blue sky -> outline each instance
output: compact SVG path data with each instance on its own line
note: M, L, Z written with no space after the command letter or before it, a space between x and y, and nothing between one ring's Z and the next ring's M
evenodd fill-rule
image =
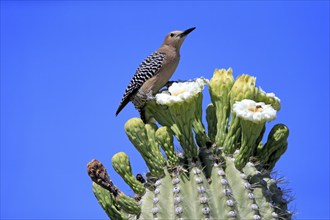
M290 128L289 149L275 168L281 176L285 176L295 198L291 205L296 214L296 219L329 219L329 1L319 1L215 2L149 2L63 1L55 2L1 1L1 219L102 219L107 218L91 192L91 182L86 173L86 165L93 157L101 160L107 167L112 180L126 193L132 193L111 167L111 155L123 150L130 156L134 173L145 173L146 165L126 137L123 128L125 121L138 115L130 103L116 118L115 113L125 89L140 62L161 44L166 33L173 30L180 30L196 26L196 30L189 35L182 47L180 64L172 79L185 80L202 76L210 78L215 68L233 68L235 77L245 72L257 77L257 85L281 98L282 106L276 121L268 125L268 131L274 123L284 123ZM204 107L210 102L205 89Z

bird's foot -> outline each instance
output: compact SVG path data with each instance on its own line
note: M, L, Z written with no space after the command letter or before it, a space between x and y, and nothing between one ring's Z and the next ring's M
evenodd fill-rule
M179 80L175 81L169 81L163 86L165 87L161 87L163 88L158 92L160 93L164 91L167 91L172 84L174 83L183 82L182 80Z
M146 95L147 102L148 101L152 101L156 99L152 92L153 91L149 91Z
M164 86L163 89L165 86L167 90L174 82L177 82L175 81L168 81Z
M174 83L183 82L183 80L178 80L174 81L169 81L163 86L166 87L167 89Z

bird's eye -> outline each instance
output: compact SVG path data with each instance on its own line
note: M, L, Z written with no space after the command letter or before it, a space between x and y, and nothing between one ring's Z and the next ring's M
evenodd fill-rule
M170 37L174 37L174 33L172 33L171 32Z

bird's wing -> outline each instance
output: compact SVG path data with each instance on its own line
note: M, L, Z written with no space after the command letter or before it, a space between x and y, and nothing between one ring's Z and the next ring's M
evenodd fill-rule
M117 116L121 110L125 107L130 100L131 96L135 94L141 87L146 81L154 76L158 73L162 66L162 64L165 58L165 54L156 51L147 57L139 66L135 74L128 85L122 98L122 100L116 112Z

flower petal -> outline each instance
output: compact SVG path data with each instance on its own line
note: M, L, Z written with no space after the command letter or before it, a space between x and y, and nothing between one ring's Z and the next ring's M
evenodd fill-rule
M274 120L276 117L276 110L270 105L266 105L265 103L261 102L256 102L252 100L246 99L236 102L233 106L233 110L236 114L239 117L245 120L251 121L257 123L262 123L262 122Z
M199 93L204 89L204 85L209 83L209 80L208 80L204 78L198 78L192 81L174 83L169 87L168 91L165 91L156 95L156 100L157 104L165 105L170 104L182 102L186 100L188 100L195 96Z

